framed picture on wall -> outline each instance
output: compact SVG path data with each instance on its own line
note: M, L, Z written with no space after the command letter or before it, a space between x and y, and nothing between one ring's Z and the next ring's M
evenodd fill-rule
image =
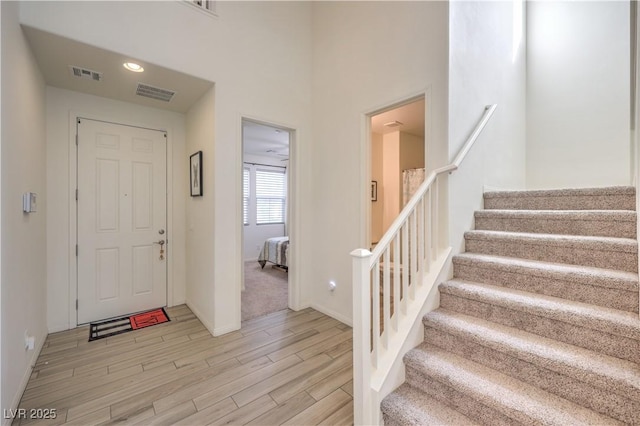
M190 156L190 194L192 197L201 196L203 195L202 180L202 151L198 151Z
M371 181L371 201L377 201L377 181Z

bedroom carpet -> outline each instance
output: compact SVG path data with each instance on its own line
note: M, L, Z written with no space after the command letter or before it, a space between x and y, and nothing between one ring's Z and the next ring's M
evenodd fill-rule
M640 321L638 317L638 245L636 235L635 189L630 187L485 193L484 199L485 210L475 213L475 230L465 233L465 252L453 258L454 278L440 285L440 308L423 317L424 343L405 354L406 382L383 400L381 407L386 425L463 424L545 424L550 425L607 424L640 424Z
M288 276L286 272L272 268L269 263L262 270L257 261L249 261L244 263L244 269L245 289L242 293L241 306L241 319L244 321L288 308Z

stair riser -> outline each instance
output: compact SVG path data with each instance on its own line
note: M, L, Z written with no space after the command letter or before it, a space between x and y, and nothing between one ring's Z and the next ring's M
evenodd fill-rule
M438 347L499 371L510 376L555 394L571 401L622 421L632 424L639 421L637 414L640 410L640 403L607 390L607 386L611 385L601 380L597 388L592 384L581 381L576 378L561 374L530 362L519 359L497 350L472 342L464 337L456 336L432 327L426 326L425 331L425 341Z
M501 426L513 426L522 424L522 419L515 419L511 418L497 409L483 404L476 399L473 395L468 395L461 391L439 381L426 373L407 366L406 369L405 379L407 383L422 390L426 394L439 401L446 404L475 421L482 424Z
M440 306L447 309L519 329L553 339L585 348L630 361L640 363L640 341L633 339L559 321L532 314L514 307L513 309L456 296L445 292L441 288L440 295Z
M385 414L383 412L383 422L384 426L406 426L401 423L397 422L395 422L393 417Z
M515 195L507 197L489 197L484 199L484 209L491 209L537 210L635 210L635 195L625 194L623 195L552 196L521 196Z
M639 301L638 291L632 291L589 285L587 281L583 282L577 282L546 277L530 274L514 272L498 268L493 268L489 265L468 264L458 263L454 260L454 278L492 285L497 285L518 290L558 297L570 300L631 312L638 313Z
M572 235L597 236L623 238L636 238L636 226L635 222L629 222L605 220L601 221L536 219L502 218L476 217L475 222L475 229L480 230L488 230L512 232Z
M384 398L381 403L380 408L385 422L385 426L395 425L400 426L406 426L413 425L417 426L428 425L462 425L477 426L477 424L448 405L429 397L422 390L414 388L406 382Z
M494 238L479 239L466 237L465 246L467 252L511 257L568 264L621 270L631 272L637 272L637 253L611 250L606 243L600 244L600 250L591 245L582 243L562 245L547 245L543 243L534 243Z

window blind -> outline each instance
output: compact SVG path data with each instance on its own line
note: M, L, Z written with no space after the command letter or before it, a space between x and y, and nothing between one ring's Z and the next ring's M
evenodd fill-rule
M250 172L249 168L244 168L243 171L243 223L247 226L249 223L249 208L250 186Z
M256 187L255 189L257 214L256 219L256 224L267 224L284 223L284 214L286 194L285 172L280 171L256 169L255 178Z

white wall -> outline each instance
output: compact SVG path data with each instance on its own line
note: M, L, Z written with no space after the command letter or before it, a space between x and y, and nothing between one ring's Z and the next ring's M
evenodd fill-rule
M306 2L217 2L218 18L202 13L185 2L21 2L21 20L27 25L199 77L216 83L215 100L214 134L204 154L205 170L205 197L198 201L190 200L187 204L187 216L199 219L191 223L194 231L187 234L187 258L197 257L206 261L191 264L196 269L189 272L194 280L187 285L205 295L212 307L202 319L219 334L240 327L240 299L242 256L241 248L242 222L241 217L242 187L241 116L246 116L265 122L278 123L296 131L296 183L301 195L296 202L300 217L309 216L311 207L309 152L311 81L311 5ZM310 259L308 252L310 221L306 224L297 226L294 251L308 254L295 257L301 262ZM296 282L306 283L294 277L306 268L301 267L290 273ZM300 290L302 301L307 297L305 287ZM203 238L192 238L199 233Z
M200 98L189 110L186 117L187 153L185 159L198 151L202 151L202 187L203 195L198 197L187 196L187 261L186 288L187 304L198 316L212 334L215 328L213 321L213 308L214 286L203 284L210 283L216 269L213 253L214 239L210 236L215 235L214 222L214 197L216 192L214 175L215 159L214 139L215 135L215 88L211 88L207 93Z
M18 2L1 2L1 102L2 106L1 127L1 191L2 205L1 222L2 236L1 315L1 381L2 409L16 408L31 372L31 366L46 336L46 261L46 218L48 207L45 156L45 85L34 58L19 26L18 17ZM22 210L22 195L26 192L37 192L37 213L24 214ZM25 332L35 337L36 350L25 351ZM3 423L11 423L6 418Z
M310 283L310 298L316 308L350 323L352 315L351 250L366 246L369 198L369 146L364 124L366 115L429 90L427 107L431 114L427 126L430 130L429 140L433 141L430 167L442 164L446 156L448 3L442 2L313 2L313 96L314 130L311 204L314 210L306 221L310 224L313 248L304 272L304 280ZM328 280L335 280L338 288L332 293L328 291Z
M548 188L626 185L630 184L630 6L628 1L610 1L576 2L553 1L549 2L528 2L528 84L527 187L532 188Z
M75 205L71 203L73 195L70 173L72 145L76 130L72 120L75 115L168 131L168 202L172 202L168 207L168 236L170 243L167 249L169 292L168 297L169 303L178 304L185 302L185 201L188 185L185 143L185 117L181 114L136 105L51 87L46 88L47 140L46 149L47 161L47 236L47 322L49 331L53 332L75 327L75 314L70 312L76 290L75 276L71 271L70 259L74 254L75 240L70 241L70 210Z
M485 187L508 189L522 189L525 185L525 131L526 127L525 64L526 37L518 22L523 23L523 18L514 19L518 2L475 2L451 1L450 6L450 59L449 102L449 160L453 159L470 134L480 118L486 105L497 103L499 108L460 168L449 177L449 243L453 248L454 254L462 250L464 244L463 233L473 227L473 211L482 208L482 194Z

